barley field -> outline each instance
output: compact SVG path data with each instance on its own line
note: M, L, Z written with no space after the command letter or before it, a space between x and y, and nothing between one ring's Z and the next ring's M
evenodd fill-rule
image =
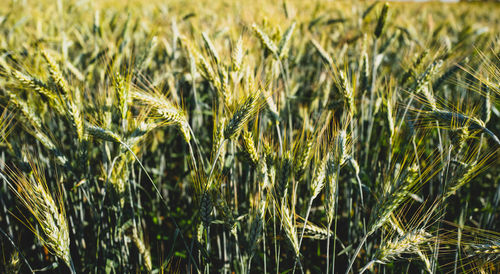
M0 273L500 273L500 5L493 3L428 3L306 1L178 0L167 1L4 0L0 7Z

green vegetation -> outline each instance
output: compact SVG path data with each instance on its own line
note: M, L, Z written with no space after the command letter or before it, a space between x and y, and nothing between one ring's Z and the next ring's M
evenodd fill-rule
M497 273L500 269L500 37L500 6L493 4L455 3L405 3L306 1L84 1L6 1L0 5L0 273L50 272L55 273L343 273L435 273L466 272Z

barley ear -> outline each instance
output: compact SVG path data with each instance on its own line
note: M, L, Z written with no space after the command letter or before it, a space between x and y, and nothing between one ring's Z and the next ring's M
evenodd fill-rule
M56 62L50 54L44 49L42 49L41 52L42 55L49 67L49 72L54 82L57 86L63 93L63 95L67 95L70 94L70 89L68 84L63 76L62 72L61 72L59 67Z
M267 50L273 54L273 56L277 57L279 56L278 52L278 48L268 35L255 24L254 25L253 23L252 28L261 42Z
M225 139L234 139L239 132L243 126L245 124L258 112L262 104L260 97L260 92L254 92L247 97L238 107L224 129L224 135Z
M282 59L286 57L288 53L289 49L290 40L296 25L295 21L285 32L282 38L279 43L278 47L278 51L279 55L278 54L279 59Z
M237 72L240 71L243 58L243 42L241 37L240 37L237 42L235 48L233 49L233 53L231 57L232 61L232 69Z
M386 2L383 7L376 26L375 31L374 33L375 37L379 38L383 32L384 28L386 24L387 14L388 14L389 4Z
M32 172L32 176L27 176L23 174L18 170L8 172L9 176L13 184L9 183L11 189L15 194L21 203L34 217L40 228L40 231L35 230L35 224L27 218L26 223L30 229L37 237L43 245L47 247L49 251L62 260L68 265L74 273L69 247L70 243L68 224L61 194L59 193L56 200L53 198L45 180L44 171L34 163L30 162Z
M208 51L214 60L216 64L218 64L220 63L220 59L215 47L206 32L203 32L202 35L203 40Z

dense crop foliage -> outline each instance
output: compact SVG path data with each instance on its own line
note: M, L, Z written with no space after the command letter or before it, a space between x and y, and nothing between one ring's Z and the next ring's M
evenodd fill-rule
M34 271L90 273L188 272L207 273L309 273L380 272L397 273L498 272L500 268L500 153L500 6L492 4L384 3L340 3L324 1L99 1L6 1L0 3L0 272L14 273Z

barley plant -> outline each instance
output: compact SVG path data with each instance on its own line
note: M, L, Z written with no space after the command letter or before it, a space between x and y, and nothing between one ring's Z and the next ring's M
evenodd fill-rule
M5 0L0 3L0 273L467 273L500 273L500 5L492 3L412 3L357 1L175 0L171 1Z

